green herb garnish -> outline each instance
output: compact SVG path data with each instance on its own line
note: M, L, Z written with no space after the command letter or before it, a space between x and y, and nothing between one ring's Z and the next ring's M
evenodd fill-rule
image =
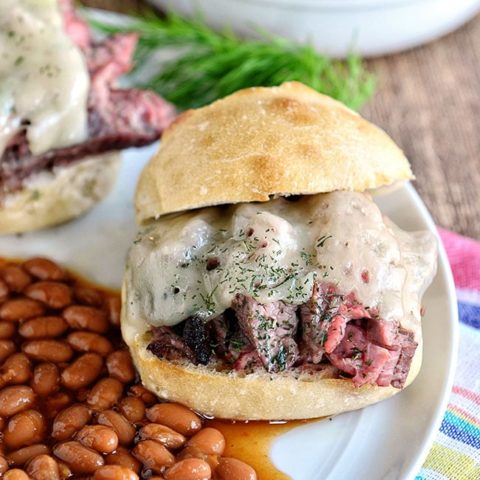
M181 109L195 108L226 96L240 89L252 86L273 86L292 80L303 82L318 91L334 97L354 109L359 109L371 96L375 87L374 77L365 70L361 58L353 53L344 61L335 60L321 54L310 44L302 44L258 30L259 39L244 39L237 36L229 29L217 31L207 26L200 16L189 20L171 13L163 19L148 11L143 17L137 17L128 26L116 26L96 21L91 22L96 28L106 33L138 32L139 41L136 53L136 67L131 78L143 88L151 88ZM179 50L172 60L158 63L158 68L147 82L136 82L135 71L141 69L149 60L152 54L164 48Z

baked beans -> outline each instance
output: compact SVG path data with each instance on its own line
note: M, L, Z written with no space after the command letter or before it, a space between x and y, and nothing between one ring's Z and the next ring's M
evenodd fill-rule
M65 307L72 302L72 293L70 287L60 282L48 281L40 281L30 285L25 289L24 294L31 299L37 300L45 304L52 309L60 309Z
M120 296L81 282L50 259L34 258L21 264L10 262L0 267L0 476L5 480L80 480L138 480L143 477L152 480L239 480L256 478L253 469L242 462L222 457L225 447L225 438L217 429L203 427L201 418L186 407L172 403L161 403L154 394L141 385L128 350L120 338Z
M63 318L59 316L46 316L42 317L37 317L29 320L22 323L18 330L19 334L28 339L51 338L58 337L64 334L68 327L68 326Z
M32 388L37 395L45 397L51 394L58 389L59 382L60 380L58 367L53 363L44 362L36 365L33 372L33 377L31 383Z
M13 416L9 421L4 431L4 435L3 439L7 448L14 450L26 446L42 442L46 433L46 423L42 414L35 410L27 410Z
M48 455L43 454L38 456L37 456L30 461L27 466L27 472L30 477L34 480L60 480L60 475L59 468L58 464L55 459Z
M202 460L194 458L181 460L166 471L165 480L210 480L212 473L211 469L208 463Z
M148 419L152 422L159 423L169 427L185 436L190 436L197 432L202 426L200 417L190 410L182 405L173 403L159 403L148 409L146 414Z
M0 385L13 384L19 384L26 383L30 378L32 373L31 368L31 363L27 356L22 353L15 353L10 356L5 361L0 370Z

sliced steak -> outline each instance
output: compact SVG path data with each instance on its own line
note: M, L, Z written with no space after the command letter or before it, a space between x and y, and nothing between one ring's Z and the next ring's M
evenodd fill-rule
M62 0L61 6L65 21L66 30L73 40L83 51L90 76L90 88L88 100L88 139L80 144L58 149L34 156L30 151L25 131L18 133L9 143L0 160L0 192L7 193L21 189L24 181L30 176L40 171L70 164L87 156L130 147L146 145L156 140L174 117L175 111L173 106L152 92L133 89L120 89L115 86L118 77L131 69L133 54L137 39L136 34L125 34L112 36L100 42L93 42L88 26L84 21L75 15L70 1Z
M343 295L337 294L335 285L328 285L317 282L313 286L312 296L308 302L300 307L300 314L302 325L302 345L305 350L305 357L308 362L318 363L322 360L324 353L332 353L341 342L345 334L347 323L352 320L371 317L369 311L357 302L353 294Z
M386 321L379 318L371 318L368 323L367 332L369 340L377 344L388 347L395 347L397 340L399 326L399 322L391 321Z
M378 377L390 357L390 352L386 349L373 344L367 340L366 334L365 330L358 326L348 323L344 337L334 351L327 355L332 364L340 370L352 376L352 380L355 386L360 386L364 384L375 384Z
M212 350L210 330L210 326L205 323L200 317L194 316L189 318L184 322L183 333L183 339L185 343L193 352L195 359L194 363L199 364L207 365L212 354Z
M195 358L194 354L181 337L174 332L170 327L153 327L151 331L153 335L152 339L147 347L147 349L160 358L171 361L176 361L189 360L193 362Z
M418 344L414 339L413 333L402 329L399 332L399 339L400 353L399 358L394 370L391 382L391 385L396 388L403 388L409 373L412 360L415 354Z
M232 307L236 314L241 329L258 354L267 372L277 372L285 370L293 366L299 357L298 347L294 339L298 325L298 319L296 315L297 307L280 301L267 304L260 304L251 297L241 294L237 294L232 303Z
M229 363L234 364L242 355L252 351L253 346L240 328L233 310L229 309L211 321L213 339L212 342L215 346L215 350L218 355L226 359Z
M381 386L387 386L391 385L396 388L400 388L404 386L417 345L411 332L403 331L399 332L395 341L396 349L392 350L375 344L369 339L368 330L357 325L351 323L346 326L346 334L335 350L328 357L332 364L340 370L352 376L352 380L355 386L360 386L364 384L375 384Z

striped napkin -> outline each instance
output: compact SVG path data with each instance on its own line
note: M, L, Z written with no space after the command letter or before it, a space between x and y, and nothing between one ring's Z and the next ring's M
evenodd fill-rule
M460 341L458 363L452 392L446 412L434 444L416 480L480 480L480 243L441 229L440 234L447 252L454 276L458 300L460 323Z

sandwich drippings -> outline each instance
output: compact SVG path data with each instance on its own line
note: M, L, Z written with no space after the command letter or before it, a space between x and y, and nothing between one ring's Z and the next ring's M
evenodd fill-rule
M160 220L141 232L130 252L127 307L132 310L130 317L146 320L149 325L135 325L139 331L152 328L151 351L168 359L188 358L195 363L215 363L247 373L257 368L278 372L299 368L303 371L327 369L329 375L342 373L353 376L355 384L372 383L400 386L404 383L419 338L421 296L435 274L436 241L429 232L405 233L384 217L368 195L354 192L335 192L290 200L282 198L265 203L208 208Z

